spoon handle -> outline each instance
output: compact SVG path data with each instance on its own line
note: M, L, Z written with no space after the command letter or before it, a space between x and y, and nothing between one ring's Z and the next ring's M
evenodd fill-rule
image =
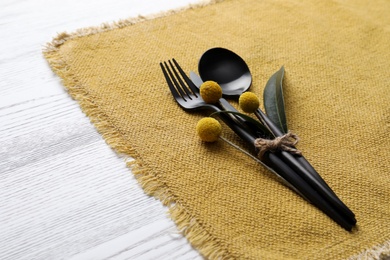
M296 172L296 170L291 167L276 154L268 152L263 157L264 159L260 161L266 167L272 169L272 172L282 179L287 185L308 201L313 204L346 230L350 231L355 224L344 218L342 214L335 210L330 202L322 199L324 198ZM248 132L235 122L230 115L221 113L219 116L237 135L249 144L250 144L255 153L254 141L257 137L253 136L252 133Z
M298 174L314 187L317 189L320 194L321 194L332 203L347 216L351 219L351 222L356 223L355 216L353 212L342 202L328 185L303 156L295 156L285 151L281 151L281 156ZM264 123L275 136L282 136L283 134L272 122L259 108L255 113L259 120ZM238 111L225 99L221 97L220 103L223 109L230 111ZM304 163L303 165L302 160Z
M299 155L295 156L287 152L283 151L282 153L283 157L291 163L292 167L296 169L298 173L300 173L304 179L310 183L317 188L319 193L320 193L327 199L332 203L349 218L351 219L352 223L356 223L355 215L337 196L334 192L311 165L304 157ZM263 112L259 109L255 111L255 115L263 122L267 125L270 131L274 133L275 136L282 136L283 134Z
M281 176L284 178L295 187L300 187L300 191L303 195L309 199L311 203L321 210L337 223L344 228L350 232L355 224L348 219L337 211L329 201L323 199L323 198L312 186L307 184L305 180L295 173L296 172L283 162L276 154L270 152L266 152L265 157L271 166L272 167L279 172L288 173L284 176Z

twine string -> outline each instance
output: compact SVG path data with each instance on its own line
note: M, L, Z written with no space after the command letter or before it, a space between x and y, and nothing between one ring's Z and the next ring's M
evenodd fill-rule
M258 156L260 158L268 151L273 152L277 152L275 151L281 150L289 152L293 154L301 155L301 151L295 148L295 146L299 141L299 137L295 134L291 132L288 132L288 133L284 135L271 140L272 139L269 139L257 138L254 143L255 147L259 149Z

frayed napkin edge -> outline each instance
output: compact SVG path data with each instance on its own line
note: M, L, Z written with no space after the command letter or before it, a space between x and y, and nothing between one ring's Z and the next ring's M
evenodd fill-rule
M346 260L364 260L375 259L386 260L390 260L390 240L389 240L380 245L374 246L373 248L365 250L359 254L351 257Z
M160 12L144 16L140 15L136 17L126 18L128 19L122 19L116 22L107 23L103 23L99 26L95 26L83 28L79 29L72 33L64 32L60 33L44 46L43 51L44 54L54 51L63 44L67 41L73 39L86 36L122 28L141 22L167 16L184 11L190 9L195 9L225 1L223 0L202 0L196 3L174 9Z
M155 14L130 18L112 23L104 23L99 26L83 28L79 29L72 33L64 32L60 33L44 46L43 53L51 68L61 79L61 81L72 98L77 101L83 112L87 115L91 122L102 136L106 142L119 156L124 158L127 166L131 171L143 189L145 193L158 199L167 207L171 218L175 223L177 228L200 253L209 259L235 259L223 244L208 232L204 225L192 216L170 191L166 185L156 178L157 174L143 164L141 156L136 151L110 120L108 116L102 112L86 90L70 71L66 62L59 53L60 47L67 41L83 37L126 27L141 22L171 15L177 13L190 9L199 8L216 3L223 2L223 0L204 0L197 3L171 10L165 11Z

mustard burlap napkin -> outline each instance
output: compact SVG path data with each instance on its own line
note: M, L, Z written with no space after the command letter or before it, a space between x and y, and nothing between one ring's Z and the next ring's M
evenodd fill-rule
M390 79L390 2L386 0L342 0L335 1L265 0L261 1L239 0L195 5L187 9L158 15L153 17L129 19L113 24L61 34L45 47L44 54L52 68L62 79L71 96L79 102L82 109L91 119L108 143L119 153L135 158L129 165L147 193L157 197L169 208L172 217L194 247L209 259L313 259L380 258L390 253L390 171L389 167ZM253 74L252 91L260 95L269 77L284 64L286 70L284 90L289 128L302 138L298 147L345 203L355 212L358 222L356 230L347 232L321 212L279 182L264 168L246 155L222 141L212 144L202 143L195 134L195 125L206 113L187 113L178 107L171 95L159 66L160 61L176 58L186 71L197 70L198 59L205 50L218 46L235 51L247 62ZM235 142L239 141L225 125L223 136Z

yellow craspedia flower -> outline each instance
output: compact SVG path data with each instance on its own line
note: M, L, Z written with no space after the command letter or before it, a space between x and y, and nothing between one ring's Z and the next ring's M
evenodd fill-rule
M216 142L221 134L222 130L221 124L215 119L211 117L205 117L198 121L196 128L197 133L201 140L207 142Z
M257 109L259 108L260 103L259 99L254 93L250 92L246 92L239 96L239 105L242 110L247 113L252 113Z
M207 103L212 104L218 102L218 101L222 96L222 89L218 83L214 81L205 81L200 87L200 94L203 100Z

